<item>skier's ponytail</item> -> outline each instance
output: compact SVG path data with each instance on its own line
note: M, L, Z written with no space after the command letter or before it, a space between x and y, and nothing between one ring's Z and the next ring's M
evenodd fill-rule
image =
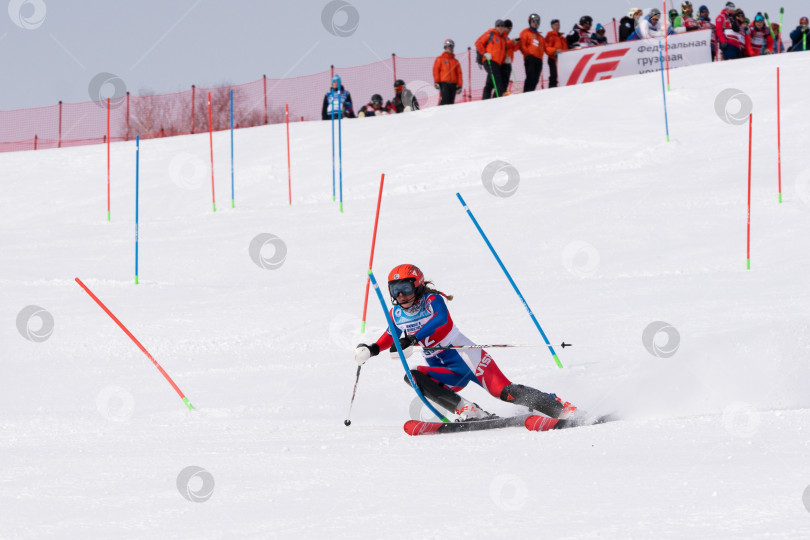
M449 301L452 301L454 297L453 295L448 295L434 288L434 282L427 280L424 285L424 292L427 294L431 293L440 295L445 298Z

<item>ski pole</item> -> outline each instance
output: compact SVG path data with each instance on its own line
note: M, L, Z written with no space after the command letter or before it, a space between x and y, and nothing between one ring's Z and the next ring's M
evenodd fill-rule
M513 279L505 267L503 263L470 210L467 206L460 193L457 193L457 197L483 239L506 276L519 298L524 307L528 312L531 319L543 338L558 368L563 368L561 362L555 352L546 335Z
M355 400L356 392L359 380L360 371L362 366L358 365L356 375L356 380L354 384L354 387L350 403L349 412L348 410L347 418L344 423L347 427L351 425L350 417L353 404L354 400Z
M334 100L334 90L332 88L330 98L330 107L332 135L332 166L333 172L332 176L333 192L333 202L336 200L335 195L336 190L335 186L336 182L335 155L335 134L334 125L335 121Z
M492 70L491 60L487 60L489 66L489 70L493 85L496 97L500 97L498 91L497 85L495 81L494 74Z
M503 348L515 348L519 347L526 348L540 347L543 345L517 344L486 344L484 345L466 345L452 346L422 347L422 351L437 351L442 350L465 349ZM564 342L561 344L562 348L572 346L572 344L568 344Z

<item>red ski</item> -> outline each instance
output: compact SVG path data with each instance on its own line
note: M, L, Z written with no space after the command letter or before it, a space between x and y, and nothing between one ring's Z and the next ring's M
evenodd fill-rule
M608 415L599 417L594 420L587 420L571 418L567 419L557 419L539 415L531 415L525 419L524 423L525 427L531 431L547 431L557 429L562 429L595 425L617 420L616 416Z
M452 422L448 423L411 420L405 423L404 429L407 434L413 436L421 435L466 432L490 429L494 429L524 425L524 421L530 416L525 414L516 416L503 418L496 418L484 420L473 420L461 422Z

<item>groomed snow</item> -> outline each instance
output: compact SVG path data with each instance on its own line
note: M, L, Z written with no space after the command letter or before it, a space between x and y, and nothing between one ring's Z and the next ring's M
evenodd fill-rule
M344 214L333 201L330 123L314 122L291 125L293 204L288 206L285 135L283 124L236 132L236 209L230 209L229 132L214 134L217 213L212 212L207 134L142 141L140 161L140 285L134 285L135 142L112 145L112 222L106 222L106 150L103 145L0 155L3 184L0 284L0 538L810 538L810 430L810 184L807 53L786 55L673 70L668 98L671 142L665 140L660 75L646 75L343 124ZM370 297L367 335L359 333L377 190L382 172L386 174L374 269L382 281L395 263L414 262L444 291L457 296L448 306L461 331L478 342L538 345L491 352L509 379L555 393L592 412L621 411L625 422L537 434L521 428L456 435L409 438L402 429L415 393L403 383L402 365L385 353L362 368L350 428L344 427L356 371L352 350L358 342L375 340L386 324L375 296ZM724 123L715 112L715 97L726 88L739 88L754 102L751 270L746 270L747 126ZM455 196L460 191L515 279L566 367L556 368L536 329ZM198 409L190 413L152 364L77 284L80 277L151 352ZM521 181L513 197L495 197L483 187L481 173L495 159L514 165ZM287 257L278 269L260 269L248 255L249 244L260 233L276 234L287 247ZM43 342L25 340L16 326L17 315L28 305L42 306L54 319L53 334ZM641 343L645 327L663 320L680 334L676 354L657 358ZM775 67L781 66L783 204L778 204ZM187 482L192 494L215 485L204 502L189 502L178 490L178 475L192 465L205 470ZM512 414L519 410L471 387L463 393L493 413Z

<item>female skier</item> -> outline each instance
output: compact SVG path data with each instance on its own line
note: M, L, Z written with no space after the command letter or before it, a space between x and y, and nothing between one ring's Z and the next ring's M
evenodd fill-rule
M576 407L552 394L542 392L530 387L512 383L505 377L489 354L483 349L442 349L422 351L427 363L410 372L425 397L457 415L458 421L481 420L495 417L456 393L473 381L501 400L525 406L553 418L565 418L574 414ZM401 346L407 359L416 344L424 348L473 345L472 341L462 334L451 319L445 301L453 298L433 288L433 283L425 280L423 273L415 265L403 264L392 269L388 277L388 287L393 306L389 312L396 327ZM358 345L355 351L355 360L361 365L387 348L396 351L390 331L385 331L375 343ZM406 374L405 382L411 385Z

